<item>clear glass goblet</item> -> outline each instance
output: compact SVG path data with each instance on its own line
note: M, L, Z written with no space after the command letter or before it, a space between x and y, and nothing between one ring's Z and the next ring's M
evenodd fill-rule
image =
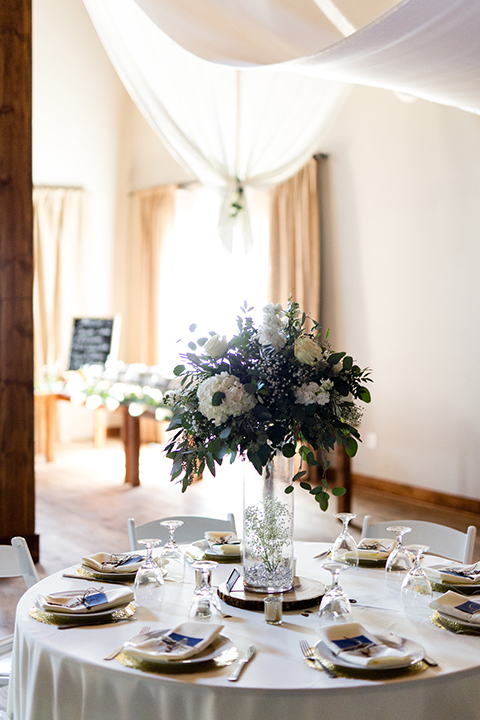
M343 528L341 532L334 542L331 553L331 561L349 565L358 566L359 558L357 545L355 540L348 530L348 525L350 521L356 517L356 514L348 513L336 513L334 516L343 522Z
M396 538L394 546L386 561L385 570L385 575L387 587L400 590L403 581L406 574L413 566L413 561L411 553L407 551L403 543L403 536L407 533L411 531L411 528L406 526L389 526L386 531L395 533Z
M220 601L211 584L211 576L212 572L219 564L212 561L198 561L191 564L195 570L196 584L188 615L191 620L199 621L198 620L217 623L221 621L223 617Z
M348 622L351 614L351 605L345 592L339 584L338 580L340 572L348 569L347 565L335 562L324 563L323 568L327 569L332 575L332 583L328 588L322 599L319 610L319 625L322 626L336 622Z
M414 544L406 547L406 550L411 553L415 557L413 566L406 574L401 587L402 606L405 612L417 615L430 615L430 610L429 606L433 599L433 594L431 584L421 565L421 560L423 553L429 549L430 546Z
M174 582L183 582L185 577L186 558L183 552L176 542L174 535L176 529L184 524L182 520L169 520L167 521L161 521L160 524L168 529L169 533L169 538L166 544L162 549L160 556L160 564L165 567L167 574L167 580Z
M161 543L161 540L155 539L142 539L137 542L145 546L147 551L145 560L138 569L136 575L133 588L136 604L142 606L154 609L158 609L164 598L164 581L163 574L161 569L153 557L153 548Z

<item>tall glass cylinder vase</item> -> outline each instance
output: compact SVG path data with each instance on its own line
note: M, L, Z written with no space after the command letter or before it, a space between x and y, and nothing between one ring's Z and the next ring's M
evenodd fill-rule
M293 588L293 493L285 494L285 488L291 484L293 473L293 461L278 453L271 462L264 468L261 476L250 463L245 461L244 482L243 564L244 584L246 590L261 593L272 593L287 592Z

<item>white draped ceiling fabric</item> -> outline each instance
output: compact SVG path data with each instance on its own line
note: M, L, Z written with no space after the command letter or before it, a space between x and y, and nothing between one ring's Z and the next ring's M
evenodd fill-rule
M221 221L223 240L230 246L232 237L232 204L237 198L237 183L267 189L284 181L300 169L319 146L322 129L351 83L385 88L480 113L480 3L475 0L403 0L372 23L345 38L333 25L326 23L321 8L326 0L101 0L84 0L98 33L118 73L139 109L178 159L205 185L221 191L225 197ZM244 238L249 238L248 213L240 211L235 221L243 225Z

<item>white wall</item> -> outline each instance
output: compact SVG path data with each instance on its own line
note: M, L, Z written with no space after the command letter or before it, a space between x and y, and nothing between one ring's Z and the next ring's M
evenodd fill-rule
M324 324L330 327L333 346L353 353L360 365L372 367L372 402L365 414L361 433L371 447L362 446L354 463L355 472L474 498L480 498L480 421L478 410L480 394L475 362L480 352L478 313L480 302L478 272L480 257L480 119L473 114L423 101L404 105L389 91L356 87L336 124L323 139L321 150L330 154L331 227L326 239L324 269Z

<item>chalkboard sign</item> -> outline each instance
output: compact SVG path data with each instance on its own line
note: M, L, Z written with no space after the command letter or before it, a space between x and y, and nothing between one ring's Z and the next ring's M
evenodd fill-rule
M104 365L106 360L111 353L114 334L115 319L111 318L74 318L69 370L76 370L85 365Z

